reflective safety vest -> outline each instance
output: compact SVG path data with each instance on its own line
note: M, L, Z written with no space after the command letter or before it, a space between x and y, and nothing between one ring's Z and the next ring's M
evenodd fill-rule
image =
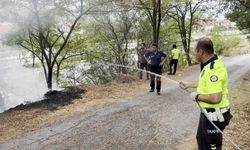
M222 99L220 103L218 104L210 104L202 101L198 101L202 108L224 108L229 106L228 95L228 75L227 70L222 60L220 59L218 59L211 62L204 67L200 74L199 81L197 89L197 93L199 94L206 95L218 93L222 92Z
M173 49L172 52L172 59L177 59L178 60L181 54L181 51L178 49Z

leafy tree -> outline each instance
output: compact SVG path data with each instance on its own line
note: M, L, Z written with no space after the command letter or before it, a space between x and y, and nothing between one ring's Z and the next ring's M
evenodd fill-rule
M31 19L27 20L24 20L22 30L24 31L24 35L19 37L17 44L21 46L33 54L41 62L44 72L48 87L50 90L52 87L52 78L54 69L57 64L57 75L59 74L60 64L66 59L73 56L78 55L78 53L72 55L70 50L66 48L69 45L70 37L75 34L73 32L77 26L81 18L89 12L89 11L96 6L88 5L88 2L83 3L83 0L73 0L53 1L31 0L24 0L20 1L15 1L15 4L25 10ZM25 23L28 22L28 25ZM60 14L64 14L63 16Z
M102 47L102 52L103 50L107 53L102 55L104 55L105 56L101 56L107 61L123 65L127 65L132 63L131 56L132 51L129 47L129 42L130 44L132 40L134 25L133 27L134 21L135 23L137 19L136 14L136 12L132 11L121 11L123 12L112 13L112 15L108 15L97 18L96 17L96 22L93 24L96 24L96 28L100 28L96 31L98 31L97 35L95 35L96 40L99 40L98 45ZM126 69L125 68L121 68L117 71L119 72L126 73Z
M246 32L250 33L250 1L248 0L225 0L226 3L223 3L232 11L229 11L226 15L227 18L231 21L236 23L237 27L241 30L248 31Z
M237 47L235 46L239 45L241 39L239 39L241 38L236 36L230 37L226 37L221 35L221 29L218 27L214 27L214 29L212 31L212 37L211 37L214 44L214 46L215 52L221 55L223 54L224 55L228 56L231 49Z
M138 0L140 1L136 2L134 7L137 9L142 10L144 10L144 12L147 16L150 22L152 31L152 42L155 43L159 44L160 31L161 25L167 19L166 16L167 12L169 11L170 5L173 0L168 1L160 0Z
M42 15L40 10L43 9L39 4L42 3L37 0L32 2L31 10L35 12L34 13L36 19L34 20L33 24L30 24L31 28L28 29L28 32L30 39L28 42L26 39L22 39L18 44L36 56L40 61L43 67L48 87L50 90L52 87L52 82L53 70L56 63L59 64L57 60L67 44L72 33L77 23L84 14L83 7L83 0L81 0L81 4L79 13L76 18L74 18L72 23L68 26L68 29L64 30L63 27L56 26L55 24L49 22L57 18L54 18L50 12L50 14ZM49 20L44 20L45 16L49 18ZM54 10L50 10L48 11L52 11Z
M171 7L168 12L167 10L167 15L177 22L178 28L182 43L186 56L187 60L189 65L191 65L190 51L190 46L192 38L192 31L193 27L199 19L199 18L201 18L195 15L202 11L203 2L204 3L208 0L178 0L172 3L171 2Z
M151 2L143 2L143 0L139 0L140 5L142 5L142 8L146 10L146 13L150 21L152 28L152 35L153 43L154 43L158 44L159 38L160 28L162 20L162 12L161 8L162 10L161 4L162 4L161 0L151 0Z
M138 21L138 25L136 25L136 37L138 41L138 43L140 42L151 43L152 41L152 37L151 34L152 36L151 32L152 34L151 30L149 30L151 27L151 25L148 19L142 19L142 17L140 17L140 19Z

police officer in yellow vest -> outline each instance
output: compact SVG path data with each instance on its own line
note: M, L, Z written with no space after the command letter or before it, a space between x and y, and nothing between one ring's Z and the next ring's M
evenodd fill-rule
M172 57L171 56L170 67L170 72L167 74L171 75L175 75L177 67L179 57L181 56L181 52L178 48L177 50L177 47L174 43L173 48L171 52L173 54L171 55ZM174 64L174 69L172 73L172 67Z
M199 150L222 150L222 134L208 121L210 120L221 130L223 131L225 127L229 124L229 122L232 117L231 113L230 115L228 96L228 77L227 70L222 60L217 57L214 53L213 45L212 41L208 38L201 38L198 42L195 51L196 58L201 64L201 71L198 84L189 82L180 82L180 87L184 89L189 88L197 88L197 92L190 93L191 98L197 101L207 115L208 119L202 112L200 116L199 124L196 137Z

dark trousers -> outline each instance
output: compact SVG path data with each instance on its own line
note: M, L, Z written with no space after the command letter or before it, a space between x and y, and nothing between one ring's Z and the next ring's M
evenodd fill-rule
M147 72L149 69L148 64L146 63L140 63L140 69L144 69L145 68ZM143 73L143 71L140 71L140 79L142 79ZM149 73L146 73L146 76L148 80L149 78Z
M174 69L173 74L175 75L177 69L178 59L172 59L170 63L170 74L172 74L172 67L174 64Z
M209 121L203 113L201 113L200 116L199 124L196 137L199 150L222 150L222 135ZM213 122L222 132L229 123L232 117L230 113L230 111L227 112L223 114L225 120L224 122L214 121Z
M161 79L160 77L156 77L156 76L151 74L151 76L150 74L151 80L150 85L151 89L155 89L155 79L156 81L156 88L159 93L161 89ZM157 74L162 75L162 70L163 66L150 66L150 72L156 73Z

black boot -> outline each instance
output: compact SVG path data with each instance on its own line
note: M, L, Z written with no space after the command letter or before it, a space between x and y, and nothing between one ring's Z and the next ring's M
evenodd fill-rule
M157 91L157 95L161 95L161 92L159 91Z
M154 89L151 88L149 92L154 92Z

